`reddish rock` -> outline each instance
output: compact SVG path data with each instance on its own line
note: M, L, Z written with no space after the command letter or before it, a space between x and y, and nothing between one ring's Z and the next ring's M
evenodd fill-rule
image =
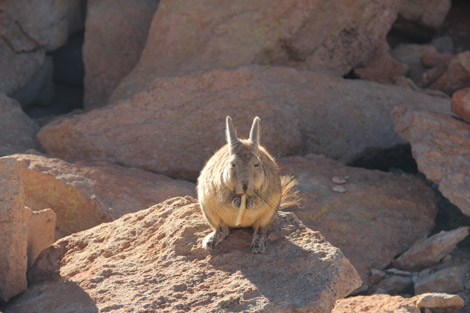
M57 215L57 227L60 232L67 234L90 228L98 224L116 219L127 213L138 211L175 196L195 195L195 187L192 183L170 179L165 176L143 171L138 169L128 168L102 162L94 163L86 163L82 162L70 163L61 160L40 155L26 154L18 154L10 156L20 165L20 173L24 187L27 206L35 210L52 208Z
M161 173L173 177L195 180L205 162L224 142L224 119L229 114L239 128L240 136L247 136L253 116L261 116L263 145L275 156L312 152L320 153L349 163L368 147L385 148L404 142L393 132L390 112L394 106L399 105L416 108L427 108L449 113L451 100L433 97L396 87L358 80L352 81L289 68L253 65L230 70L222 69L171 78L156 78L148 89L125 101L80 115L76 114L58 119L42 128L38 135L42 145L48 153L63 159L104 160Z
M358 271L366 287L370 269L382 269L389 265L395 256L409 247L418 239L423 237L432 230L437 212L437 200L432 190L422 181L410 175L386 173L380 171L349 167L319 155L308 155L303 157L291 157L281 158L278 162L283 173L292 174L299 182L302 200L299 208L290 209L310 228L321 231L327 240L341 249ZM332 176L347 176L349 181L345 185L347 192L340 194L330 190L335 185L331 180Z
M447 64L443 64L443 65L429 69L424 72L419 76L417 81L417 85L423 88L428 87L435 82L446 72L447 68Z
M150 0L137 1L115 0L88 0L87 5L87 16L85 28L85 40L83 46L83 59L85 67L85 77L84 108L91 108L106 105L111 93L123 77L131 71L138 61L145 44L149 27L154 13L160 1Z
M449 63L453 56L450 52L439 52L431 49L429 50L428 50L422 55L420 60L424 67L430 68L437 67L444 65L447 66Z
M40 127L23 112L19 103L12 99L0 93L0 156L21 152L31 148L35 148L38 144L35 136Z
M197 71L233 67L251 64L266 64L283 65L341 76L348 73L351 69L368 62L374 54L376 49L384 43L385 37L397 15L400 0L381 0L372 2L367 0L348 1L344 0L323 1L297 0L259 0L254 3L241 0L226 0L214 2L210 0L198 1L196 7L192 1L178 0L162 0L152 22L146 45L139 62L133 70L119 85L110 98L112 102L130 97L144 89L156 77L164 77L191 73Z
M427 272L419 276L415 284L414 291L418 294L433 292L444 293L456 293L464 291L464 281L469 278L468 273L470 273L470 266L467 262L467 264L452 265L432 272Z
M460 296L442 293L427 293L414 297L417 307L430 309L432 312L447 313L459 313L464 305L464 300Z
M421 239L414 243L412 247L404 253L397 259L393 261L393 265L398 268L406 270L419 270L428 267L437 263L443 259L447 255L454 250L457 244L468 236L469 232L469 226L465 227L461 227L452 231L445 232L443 231L430 237L425 239Z
M409 71L407 76L411 78L415 82L417 82L419 77L425 70L421 61L422 56L427 53L439 53L434 46L429 44L424 45L422 44L399 44L396 48L391 51L391 56L400 62L408 67Z
M58 299L64 300L68 308L74 308L74 312L105 311L137 312L142 311L173 312L183 310L213 312L224 310L250 312L330 312L337 298L344 297L360 285L360 280L355 270L341 252L326 241L319 232L308 229L291 213L281 213L268 237L270 247L266 255L252 255L249 249L251 231L245 229L233 230L228 238L222 242L218 248L210 252L201 247L202 239L210 230L195 199L187 197L172 199L142 211L129 214L115 221L61 239L42 254L29 274L30 281L35 283L29 290L6 307L5 313L37 312L63 312L63 303L56 307Z
M24 207L24 196L19 173L19 167L12 158L4 157L0 159L0 239L0 301L7 301L11 298L26 290L27 286L26 276L27 264L27 230L25 220L26 211Z
M384 313L388 312L411 313L420 313L420 309L416 306L413 298L406 298L399 296L393 296L382 294L376 294L378 295L362 296L357 296L339 300L337 301L332 313Z
M449 64L445 73L435 82L430 86L430 88L444 91L451 96L454 92L458 90L466 87L470 87L470 51L465 51L453 57Z
M398 62L388 53L388 49L382 48L381 52L377 52L374 56L368 63L365 67L355 68L354 73L361 79L379 82L382 83L392 84L396 82L398 78L404 76L408 72L408 68L404 65Z
M394 110L392 114L395 124L395 129L398 134L410 143L413 156L417 163L419 170L425 174L427 178L439 185L439 190L466 215L470 215L470 155L467 151L470 151L470 125L449 116L423 111L412 110L399 107Z
M38 211L33 211L29 208L26 208L25 220L27 227L27 254L28 268L33 264L37 257L41 252L55 241L54 239L56 223L56 214L50 209L46 209Z
M470 121L470 88L464 88L464 89L457 91L452 95L451 110L452 112L460 117L465 120Z

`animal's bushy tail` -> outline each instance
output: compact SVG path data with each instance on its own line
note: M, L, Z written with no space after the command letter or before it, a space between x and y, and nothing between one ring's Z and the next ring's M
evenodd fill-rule
M296 179L292 176L288 175L281 176L281 186L282 190L281 197L280 210L293 206L298 206L301 199L299 191L296 187L298 183Z

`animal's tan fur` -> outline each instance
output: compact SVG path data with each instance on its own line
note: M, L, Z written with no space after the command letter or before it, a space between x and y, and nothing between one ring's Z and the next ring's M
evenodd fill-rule
M237 138L230 117L227 117L227 138L228 144L219 149L209 160L203 169L198 179L198 197L202 212L214 231L205 238L203 244L205 248L213 248L228 235L230 227L236 227L236 221L238 209L231 204L234 199L244 194L253 201L251 208L247 208L241 227L253 227L254 231L253 241L251 246L254 253L264 253L266 244L265 234L268 228L276 216L278 210L286 205L295 203L296 194L293 190L296 181L290 177L280 177L278 167L272 156L259 143L259 118L255 118L249 140L242 140ZM242 190L244 184L247 190Z

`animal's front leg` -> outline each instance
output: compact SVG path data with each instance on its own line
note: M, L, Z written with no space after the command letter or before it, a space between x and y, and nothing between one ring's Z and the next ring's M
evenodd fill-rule
M219 226L211 233L204 238L202 245L204 249L214 249L217 245L219 243L228 236L229 232L229 228L226 226Z
M251 244L251 249L252 253L257 254L263 254L266 252L267 242L267 237L266 232L267 234L267 229L264 227L256 227L258 228L254 228L254 232L253 237Z

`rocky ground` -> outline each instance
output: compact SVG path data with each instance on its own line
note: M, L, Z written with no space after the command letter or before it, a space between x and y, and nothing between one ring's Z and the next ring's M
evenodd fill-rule
M24 1L0 0L0 172L0 312L394 312L439 313L470 312L470 19L470 5L464 0L338 0L326 1L298 0L223 1L152 0ZM225 142L224 119L230 114L241 137L247 135L254 115L261 117L261 143L276 157L281 173L297 178L301 202L282 211L268 233L268 253L261 255L250 254L251 229L236 229L213 251L202 250L201 241L211 231L196 201L195 182L207 159Z

